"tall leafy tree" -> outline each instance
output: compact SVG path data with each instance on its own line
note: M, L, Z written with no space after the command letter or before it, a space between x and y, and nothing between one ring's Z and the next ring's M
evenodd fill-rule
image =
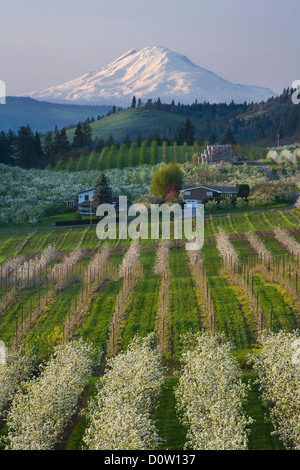
M174 191L175 186L179 191L182 186L183 182L183 174L179 166L173 163L170 163L158 169L154 174L152 178L150 190L150 193L163 199L167 197L170 187Z

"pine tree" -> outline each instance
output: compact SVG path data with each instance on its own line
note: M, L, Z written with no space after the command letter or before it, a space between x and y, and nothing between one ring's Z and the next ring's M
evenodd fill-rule
M177 140L179 145L182 145L185 141L189 145L193 145L195 139L194 138L194 127L191 122L189 118L186 118L186 120L184 124L179 133L178 139Z
M25 168L31 168L36 166L36 145L34 136L31 129L29 125L20 127L16 141L16 162L18 166Z
M83 131L81 123L78 123L76 127L72 146L76 149L83 148L84 138Z
M87 148L89 151L92 150L93 146L92 131L92 129L89 123L87 122L85 122L82 127L82 131L83 139L82 141L83 147Z
M129 147L131 143L130 137L128 133L127 133L124 139L123 140L123 144L125 144L129 149Z
M0 136L0 162L6 164L11 164L12 162L9 154L8 147L8 143L6 135L4 131L1 131Z
M228 144L231 145L235 145L236 143L232 130L229 127L225 136L222 143L224 145Z
M114 146L115 140L114 138L111 133L105 143L105 147L106 146L110 148L113 144Z
M34 137L36 160L37 166L43 166L44 162L44 156L42 147L39 133L37 131Z
M112 204L112 191L109 185L106 177L104 173L105 172L101 172L96 183L95 188L93 203L93 206L95 210L96 210L98 206L105 203L110 204Z
M209 145L215 145L217 141L217 140L216 136L213 132L209 138Z
M131 106L132 109L136 108L136 98L137 97L133 96Z
M54 146L53 137L51 132L47 132L47 133L44 138L43 147L44 156L49 157L54 155Z
M63 128L60 133L59 149L59 153L61 154L65 154L69 152L70 148L70 144L66 133L66 129L64 128Z

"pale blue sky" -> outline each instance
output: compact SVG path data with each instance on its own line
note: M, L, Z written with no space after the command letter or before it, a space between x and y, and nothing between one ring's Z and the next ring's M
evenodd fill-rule
M108 64L130 49L159 45L188 56L195 63L235 83L251 84L269 87L276 92L281 92L283 88L291 85L294 80L300 80L300 24L300 0L107 0L1 0L0 21L0 78L6 82L8 95L15 95L60 84Z

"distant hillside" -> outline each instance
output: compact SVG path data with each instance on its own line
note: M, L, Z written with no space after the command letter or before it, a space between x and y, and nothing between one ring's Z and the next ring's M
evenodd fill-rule
M93 139L102 137L105 141L111 133L117 142L122 142L127 133L132 141L140 134L145 137L156 132L160 135L172 139L185 122L187 116L174 113L142 108L143 109L127 109L111 115L104 118L91 124L93 132ZM67 133L69 140L73 140L75 129L69 129ZM197 124L196 120L192 119L193 124Z
M54 129L57 124L59 129L73 125L88 118L106 115L111 107L107 106L75 105L58 104L39 101L30 98L16 97L7 97L5 105L0 105L0 129L6 132L11 128L15 133L22 126L29 124L33 131L46 132Z
M213 133L218 141L222 142L229 126L232 130L235 139L243 145L247 144L263 146L272 146L277 145L277 137L279 132L282 145L300 141L300 106L295 106L291 101L291 91L287 88L280 97L272 98L266 102L249 104L245 103L241 104L213 104L206 103L189 105L175 104L171 105L155 102L148 104L141 108L123 110L92 123L93 138L102 138L106 140L111 133L117 143L122 143L124 137L128 134L131 140L136 140L138 134L145 138L156 133L161 137L165 137L172 141L178 134L188 116L194 126L196 140L200 140L200 136L207 141ZM68 136L71 141L74 135L74 129L69 129Z

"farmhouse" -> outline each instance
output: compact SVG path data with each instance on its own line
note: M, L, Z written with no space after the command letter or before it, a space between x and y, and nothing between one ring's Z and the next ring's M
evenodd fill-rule
M78 212L83 215L87 215L93 214L95 213L93 209L92 204L94 196L94 193L95 189L93 188L88 190L79 193L78 202Z
M239 184L234 187L208 186L201 186L183 186L183 188L180 192L185 204L193 205L191 206L196 207L197 204L201 204L204 198L215 198L220 197L225 199L230 198L237 197L239 189Z

